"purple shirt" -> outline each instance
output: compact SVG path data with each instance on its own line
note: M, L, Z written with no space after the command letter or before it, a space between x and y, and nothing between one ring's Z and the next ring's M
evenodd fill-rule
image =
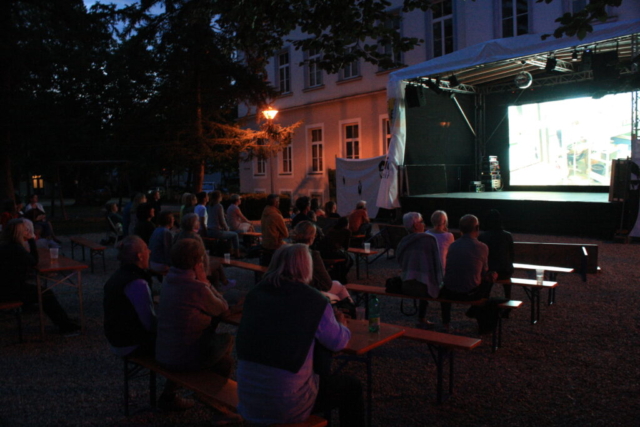
M444 287L452 291L465 294L481 284L482 274L488 270L488 247L477 239L464 234L463 236L451 244L448 252L444 280Z

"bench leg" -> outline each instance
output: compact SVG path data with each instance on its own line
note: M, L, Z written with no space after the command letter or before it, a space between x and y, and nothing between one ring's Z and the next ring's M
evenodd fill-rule
M549 288L548 295L548 305L553 305L555 302L555 288ZM552 281L557 281L557 273L555 272L549 272L549 279Z

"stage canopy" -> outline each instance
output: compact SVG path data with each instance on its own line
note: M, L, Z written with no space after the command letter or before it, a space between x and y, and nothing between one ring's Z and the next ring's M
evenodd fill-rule
M509 38L489 40L434 59L399 70L390 74L387 90L392 116L392 135L386 168L378 194L377 206L389 209L400 207L397 187L398 169L404 162L406 138L405 86L409 84L439 85L442 89L460 93L489 93L493 91L519 90L514 81L515 76L523 70L533 75L533 88L538 84L561 84L593 79L590 71L574 71L575 56L582 55L587 51L598 53L605 51L616 51L619 63L629 63L633 56L633 44L637 46L640 35L640 20L630 20L593 26L595 30L580 41L577 37L549 38L544 41L539 33ZM544 74L548 55L553 55L557 62L554 76L536 80L536 75ZM638 148L632 146L634 157L638 155ZM455 77L460 84L456 85L451 76ZM631 73L629 68L621 73Z

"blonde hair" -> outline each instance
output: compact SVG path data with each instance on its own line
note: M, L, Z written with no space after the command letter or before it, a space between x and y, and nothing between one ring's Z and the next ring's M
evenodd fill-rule
M303 283L308 285L311 281L313 273L313 267L311 255L308 246L304 244L293 244L280 247L274 254L270 264L269 269L266 275L266 279L276 286L280 286L280 280L284 280Z
M313 240L316 234L316 226L312 222L308 221L302 221L296 225L294 229L294 238L295 242L300 243L309 244L313 243Z
M441 210L435 210L431 216L430 220L433 227L437 227L441 225L447 226L448 224L448 217L445 211Z

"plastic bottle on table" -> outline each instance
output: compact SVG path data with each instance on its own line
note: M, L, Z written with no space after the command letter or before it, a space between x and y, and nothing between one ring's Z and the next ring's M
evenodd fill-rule
M368 308L369 332L378 332L380 325L380 305L379 300L376 295L371 295L368 304Z

